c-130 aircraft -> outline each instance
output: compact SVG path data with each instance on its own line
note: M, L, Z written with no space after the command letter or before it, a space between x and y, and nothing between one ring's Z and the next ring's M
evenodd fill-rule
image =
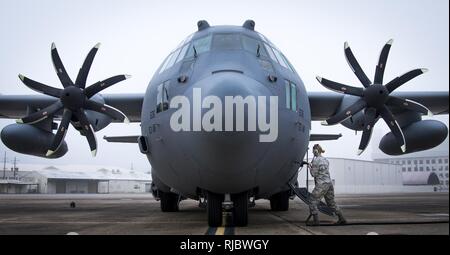
M94 156L97 151L95 132L114 122L141 122L141 136L104 137L111 142L138 143L141 152L146 155L152 167L153 195L160 200L162 212L178 212L180 200L187 198L198 200L207 207L208 226L216 227L222 224L223 208L231 209L234 226L246 226L248 222L248 208L256 199L269 199L272 211L288 211L292 185L296 185L297 175L310 141L337 139L335 135L311 134L311 121L323 121L324 125L340 124L352 130L363 131L357 154L363 153L369 143L373 128L380 118L386 122L391 131L382 138L378 148L390 155L399 155L430 149L444 141L448 133L446 125L436 120L422 120L423 115L448 114L448 92L394 92L399 86L424 73L427 69L415 69L384 84L383 76L392 40L385 45L380 55L373 82L367 76L358 63L349 45L345 43L345 56L351 68L364 87L354 87L318 77L318 82L334 92L307 92L299 75L281 51L264 36L255 31L255 22L249 19L241 26L211 26L204 20L197 22L198 30L186 38L164 61L154 75L144 94L99 94L105 89L130 77L126 75L118 75L86 87L86 80L99 44L90 51L74 83L70 78L59 56L56 46L52 43L51 54L55 70L64 89L51 87L21 75L18 76L26 86L45 95L0 95L0 118L19 119L1 130L1 139L8 148L20 153L47 158L59 158L69 151L64 138L70 124L86 138ZM61 120L58 127L55 120Z

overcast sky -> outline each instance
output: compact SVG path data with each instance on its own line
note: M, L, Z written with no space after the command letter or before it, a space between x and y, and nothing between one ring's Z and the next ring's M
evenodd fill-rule
M315 79L316 75L357 86L361 86L347 64L343 52L343 43L348 40L355 54L369 77L373 77L380 50L386 41L393 38L394 44L388 61L385 81L412 69L422 67L430 68L430 72L412 81L398 90L405 91L448 91L449 77L449 2L445 0L426 1L422 0L368 0L260 1L123 1L101 0L88 1L12 0L0 0L0 94L37 94L19 82L17 76L20 72L31 78L56 87L61 87L52 65L50 57L50 44L55 41L68 73L74 79L88 51L98 42L102 43L88 78L88 84L118 74L132 74L133 78L108 89L104 93L143 93L155 71L166 56L173 49L189 34L196 31L196 22L204 18L212 25L240 25L248 18L256 21L256 30L265 35L282 50L295 67L303 80L308 91L327 91ZM97 133L99 145L97 158L92 158L86 140L70 128L66 140L70 150L63 159L49 160L17 154L0 145L0 153L6 149L9 157L18 156L21 163L59 164L72 163L80 164L111 165L129 167L133 163L136 168L144 170L150 167L145 157L139 153L137 145L109 144L100 139L105 135L136 135L140 133L139 124L113 124ZM341 133L345 136L338 141L323 143L328 156L355 158L360 136L340 126L322 128L319 123L314 123L312 133ZM373 137L372 144L359 159L371 159L372 147L377 145L380 137ZM381 120L377 126L377 133L384 134L388 129ZM14 121L0 120L0 129ZM448 124L448 115L437 118Z

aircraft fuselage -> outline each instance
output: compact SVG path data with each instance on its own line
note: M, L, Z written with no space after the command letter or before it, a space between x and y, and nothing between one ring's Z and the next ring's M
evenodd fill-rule
M191 35L174 50L160 67L150 82L145 95L141 119L142 136L146 138L150 149L147 156L152 166L152 177L159 189L166 191L171 190L186 197L198 199L200 191L207 191L219 194L235 194L246 191L252 192L256 198L266 198L280 191L289 189L287 182L295 177L308 146L311 123L309 103L305 87L299 76L288 61L276 47L262 35L248 28L236 26L217 26L206 28ZM243 103L243 107L239 107L236 103Z

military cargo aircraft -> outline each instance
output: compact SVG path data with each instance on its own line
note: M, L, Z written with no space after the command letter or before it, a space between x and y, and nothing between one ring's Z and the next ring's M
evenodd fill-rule
M334 92L307 92L301 78L284 54L263 35L255 31L255 22L249 19L241 26L211 26L203 20L198 22L198 31L188 36L163 62L152 78L144 94L99 94L105 89L128 78L128 75L120 75L86 86L86 79L99 45L95 46L88 54L74 82L69 76L60 58L55 43L51 48L51 55L55 70L62 84L62 88L51 87L19 74L20 80L31 89L45 95L0 95L0 118L17 119L17 123L6 126L1 133L1 139L8 148L17 152L51 159L63 156L69 150L64 138L70 124L86 138L93 155L98 151L95 133L113 122L141 122L141 135L104 138L111 142L137 143L142 153L146 155L151 165L155 196L159 199L163 213L178 211L180 200L187 198L198 200L207 208L208 225L221 226L223 209L232 211L234 226L248 225L248 208L256 199L270 199L271 210L288 211L291 192L310 141L336 139L333 135L311 134L311 121L323 121L324 126L340 124L350 129L363 132L357 152L361 154L369 143L373 129L379 119L383 119L391 131L382 138L378 148L390 155L398 155L430 149L440 144L448 135L447 125L436 120L421 120L424 115L449 114L448 91L436 92L395 92L397 88L427 71L423 68L413 70L385 83L384 74L392 40L387 42L381 52L372 82L358 63L348 43L343 46L349 66L363 85L354 87L318 77L317 82Z

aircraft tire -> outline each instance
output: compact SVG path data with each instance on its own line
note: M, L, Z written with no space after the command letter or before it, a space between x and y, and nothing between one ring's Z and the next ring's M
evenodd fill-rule
M208 225L211 227L218 227L222 226L222 208L223 196L221 195L210 192L208 192L207 195L207 207Z
M234 226L240 227L244 227L248 225L248 195L247 191L242 193L238 194L232 196L232 200L234 205L233 208L233 222Z
M269 200L270 200L270 204L272 212L273 211L288 211L289 209L289 202L290 192L288 191L282 191L271 196Z
M160 203L162 212L175 212L179 211L179 195L171 192L164 192L159 190Z

